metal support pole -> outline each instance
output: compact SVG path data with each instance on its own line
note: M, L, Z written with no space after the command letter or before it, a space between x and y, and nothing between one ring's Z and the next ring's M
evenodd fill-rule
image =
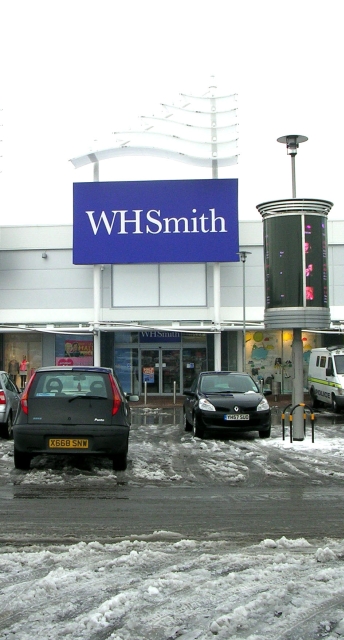
M295 154L293 154L291 156L292 177L292 198L296 198L296 182L295 163Z
M295 329L294 327L293 334L292 354L293 372L292 405L295 407L297 405L302 405L304 402L303 373L303 348L301 336L301 329ZM293 433L294 440L304 440L304 432L303 411L302 406L298 406L295 410L294 418Z
M292 357L294 377L293 376L292 403L294 407L304 402L303 373L303 347L301 337L301 329L294 327L293 332ZM295 160L299 144L307 141L309 139L305 136L292 134L291 135L283 136L277 139L278 142L286 144L287 150L287 154L291 156L292 182L292 198L296 199L296 183ZM304 428L302 407L298 407L295 411L294 436L294 440L304 440Z
M214 263L213 270L214 307L214 319L215 329L217 332L214 336L214 367L215 371L221 371L222 366L221 357L221 309L220 292L221 288L220 269L220 263ZM210 129L212 138L212 179L218 179L218 158L217 137L216 133L217 129L217 123L216 100L215 92L216 86L209 87L212 91L211 104L211 125Z
M238 254L243 265L243 311L242 309L243 317L243 321L242 344L242 371L245 371L246 357L246 279L245 266L248 255L251 255L251 252L247 251L239 251Z
M243 343L242 348L243 352L242 359L242 370L245 371L246 367L246 283L245 272L246 256L243 262Z
M93 180L94 182L98 182L99 180L99 163L97 160L93 165Z
M94 315L93 319L94 337L94 365L99 367L101 363L100 352L100 331L99 326L101 299L101 265L94 265L93 272L93 282L94 304Z
M99 322L100 318L101 296L101 265L94 265L93 272L93 289L94 307L93 314L94 336L94 366L100 366L101 362L100 351L100 337ZM95 162L93 166L93 178L95 182L99 182L99 162Z
M216 332L214 336L214 365L215 371L221 371L221 335L220 331L221 327L220 315L221 311L220 294L220 289L221 285L220 278L220 263L214 263L213 270L214 299L214 323Z

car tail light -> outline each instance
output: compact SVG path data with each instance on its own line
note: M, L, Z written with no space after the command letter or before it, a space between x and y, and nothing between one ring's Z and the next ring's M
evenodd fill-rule
M23 412L27 415L28 413L28 394L35 376L35 372L31 377L21 396L20 403L21 401L21 408Z
M118 411L120 407L121 403L121 397L118 388L114 379L110 374L110 380L113 397L112 415L115 415Z
M6 404L6 398L5 394L3 390L1 390L0 393L0 405L2 405Z

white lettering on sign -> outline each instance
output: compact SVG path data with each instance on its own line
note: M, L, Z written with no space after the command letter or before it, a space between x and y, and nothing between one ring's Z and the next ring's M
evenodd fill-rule
M109 236L113 233L120 235L135 234L147 234L212 233L226 233L226 220L221 216L216 216L215 207L208 210L210 215L203 214L189 218L185 217L165 217L161 218L161 211L157 209L150 209L145 215L143 210L112 210L110 215L102 211L97 223L94 218L95 211L85 211L95 236L103 225ZM196 214L197 210L193 208L192 213Z
M163 338L176 337L180 337L180 333L172 331L173 332L163 331L142 331L141 334L144 337L148 337L153 338L151 337Z

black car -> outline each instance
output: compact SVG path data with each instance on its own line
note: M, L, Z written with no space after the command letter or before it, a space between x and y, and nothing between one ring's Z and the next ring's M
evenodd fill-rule
M201 372L194 381L190 389L184 389L185 398L183 407L185 431L193 431L193 435L202 438L207 431L215 430L236 431L245 431L258 430L260 438L269 438L271 431L271 411L265 396L271 394L271 390L266 390L263 395L251 376L245 373L225 371L219 372L209 372Z
M31 378L21 397L18 411L13 428L14 442L14 464L17 469L29 469L31 460L37 454L63 454L104 456L112 460L114 470L126 470L130 422L130 409L128 401L139 400L138 396L129 395L124 393L118 380L111 369L102 367L84 366L64 366L37 369Z

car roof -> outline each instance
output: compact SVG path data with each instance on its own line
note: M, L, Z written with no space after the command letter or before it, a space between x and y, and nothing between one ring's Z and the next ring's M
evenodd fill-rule
M200 376L212 375L216 374L217 375L233 375L231 374L238 375L236 374L242 375L249 376L249 374L245 372L233 371L204 371L199 373Z
M41 367L36 369L35 373L42 372L48 372L50 371L55 373L60 372L68 371L83 372L90 372L95 373L93 372L104 373L113 373L113 370L110 368L97 366L85 365L76 366L70 365L72 366L59 366Z

